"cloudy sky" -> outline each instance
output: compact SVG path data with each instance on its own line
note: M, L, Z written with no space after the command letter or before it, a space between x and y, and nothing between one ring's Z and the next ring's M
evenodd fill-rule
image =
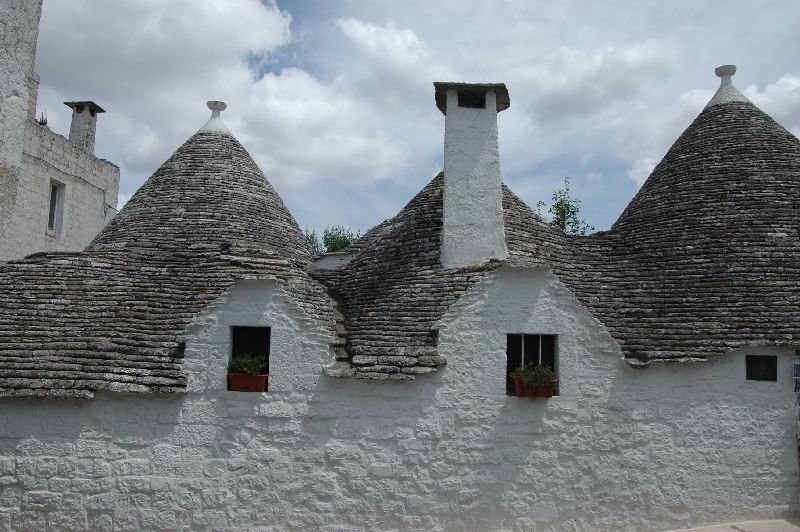
M565 176L571 176L575 195L583 201L583 215L598 229L608 229L665 152L712 96L720 81L712 74L715 66L732 63L739 67L734 82L745 95L793 133L800 136L800 12L794 1L559 1L497 0L493 1L279 0L44 0L36 69L41 76L39 111L46 111L51 129L66 135L70 117L63 101L93 99L108 111L99 117L96 152L121 166L121 200L128 198L167 157L209 118L205 100L221 99L229 105L222 118L256 160L302 226L317 229L337 222L363 231L397 212L442 167L444 118L434 104L432 81L505 82L510 92L511 108L499 115L501 161L504 181L530 205L549 198Z

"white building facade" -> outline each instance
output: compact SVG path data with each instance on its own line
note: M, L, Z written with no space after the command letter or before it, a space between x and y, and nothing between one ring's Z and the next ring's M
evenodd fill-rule
M0 80L2 104L0 111L0 233L0 261L19 259L31 253L49 251L81 251L116 213L119 184L119 167L94 155L96 116L103 109L92 102L67 102L74 109L69 139L53 132L36 118L36 102L38 91L38 75L34 73L35 53L42 0L31 1L3 0L0 8L9 15L3 36L4 51L0 57Z
M796 419L791 368L795 352L783 349L749 349L697 366L660 366L643 372L627 367L609 334L550 273L542 270L502 271L471 290L443 320L440 339L449 364L437 374L409 382L381 382L330 378L321 371L330 358L327 331L308 318L274 282L252 281L237 284L189 327L185 363L190 382L186 395L159 397L101 393L93 400L6 399L1 404L0 525L3 529L73 530L212 529L259 527L279 529L401 530L656 530L708 523L795 515L798 495ZM505 396L505 333L511 331L558 333L560 395L549 400ZM230 327L243 324L272 327L269 391L262 394L228 392L225 383ZM776 382L746 381L744 357L747 353L777 356L780 379Z
M550 227L501 184L491 148L474 162L490 170L440 174L392 219L370 233L341 260L313 263L300 229L254 162L221 122L222 102L209 102L213 118L173 154L84 253L37 256L0 267L0 331L0 384L0 528L12 530L268 529L277 530L658 530L720 522L797 516L800 498L795 381L798 277L792 269L800 241L787 233L764 251L738 257L732 248L761 249L762 231L779 234L749 208L748 195L730 209L745 229L733 233L722 203L707 223L700 211L685 226L671 225L674 201L691 208L681 197L685 152L694 153L691 193L713 195L721 182L750 187L757 200L800 191L800 142L745 100L720 98L687 129L610 232L573 238ZM456 249L457 264L443 265L448 229L448 188L459 188L459 175L478 188L492 185L491 204L474 224L491 223L500 197L503 229L481 247L493 255L474 257ZM558 393L550 398L516 397L507 387L513 337L552 338ZM267 334L268 390L260 393L229 392L227 364L236 354L237 329L254 327ZM504 85L444 84L447 106L467 91L463 113L488 111L473 97L490 93L498 111L510 104ZM655 238L644 216L655 213L681 245ZM796 225L796 215L776 201L769 223ZM741 152L756 154L742 158L780 187L763 186L757 171L743 171ZM724 133L739 116L748 124L730 142ZM682 254L691 242L707 244L684 262ZM766 141L769 153L780 153L780 166L758 153ZM496 149L496 136L472 144ZM472 223L461 218L450 237ZM708 228L723 227L728 241ZM696 275L697 264L715 275Z

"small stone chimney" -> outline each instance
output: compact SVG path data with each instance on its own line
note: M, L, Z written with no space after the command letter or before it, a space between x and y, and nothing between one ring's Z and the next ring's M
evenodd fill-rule
M63 102L69 107L73 109L69 138L70 142L90 153L94 153L96 128L97 113L101 113L106 112L100 106L91 101L81 101L77 102Z
M510 107L510 99L505 84L479 84L434 82L436 106L445 114L443 222L441 260L444 268L454 268L478 264L493 259L503 259L507 257L504 226L498 144L497 113Z

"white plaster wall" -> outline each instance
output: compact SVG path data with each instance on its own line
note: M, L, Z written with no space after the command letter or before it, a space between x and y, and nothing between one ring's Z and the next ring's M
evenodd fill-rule
M42 0L0 0L0 241L2 239L14 207L17 184L22 164L22 150L24 142L24 133L31 93L35 54Z
M505 241L498 143L496 96L493 91L486 94L485 108L459 108L457 91L451 89L447 94L444 149L444 183L442 249L442 265L447 268L478 264L490 259L501 259L507 256Z
M742 351L702 365L656 367L640 372L625 367L607 334L548 273L528 270L503 272L470 290L442 321L439 339L450 364L441 372L412 382L373 382L325 377L320 367L331 359L326 336L270 281L243 281L198 319L187 334L186 362L192 391L184 396L148 397L100 394L92 401L0 400L0 529L239 529L249 526L271 529L338 530L643 530L782 515L795 510L798 488L796 423L790 374L792 352L778 349L752 350L779 355L779 383L745 382ZM548 400L504 396L505 333L522 332L559 334L561 396ZM224 392L229 326L242 324L272 326L270 391L262 395Z
M84 249L104 226L113 218L118 199L119 177L119 168L70 143L67 139L32 121L28 121L25 128L22 167L16 191L15 206L4 237L0 242L0 261L18 259L32 253L44 251L78 251ZM61 231L59 236L48 234L47 227L51 178L65 185L64 207ZM103 209L104 204L109 204L112 208Z

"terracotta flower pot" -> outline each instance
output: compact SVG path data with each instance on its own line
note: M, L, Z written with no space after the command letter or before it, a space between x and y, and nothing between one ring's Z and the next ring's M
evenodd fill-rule
M516 396L521 397L540 397L549 398L554 396L554 390L557 380L554 378L547 386L541 387L534 387L530 388L526 387L520 377L514 377L516 392Z
M228 388L230 391L247 392L262 392L267 391L267 386L268 374L264 374L256 375L228 373Z

